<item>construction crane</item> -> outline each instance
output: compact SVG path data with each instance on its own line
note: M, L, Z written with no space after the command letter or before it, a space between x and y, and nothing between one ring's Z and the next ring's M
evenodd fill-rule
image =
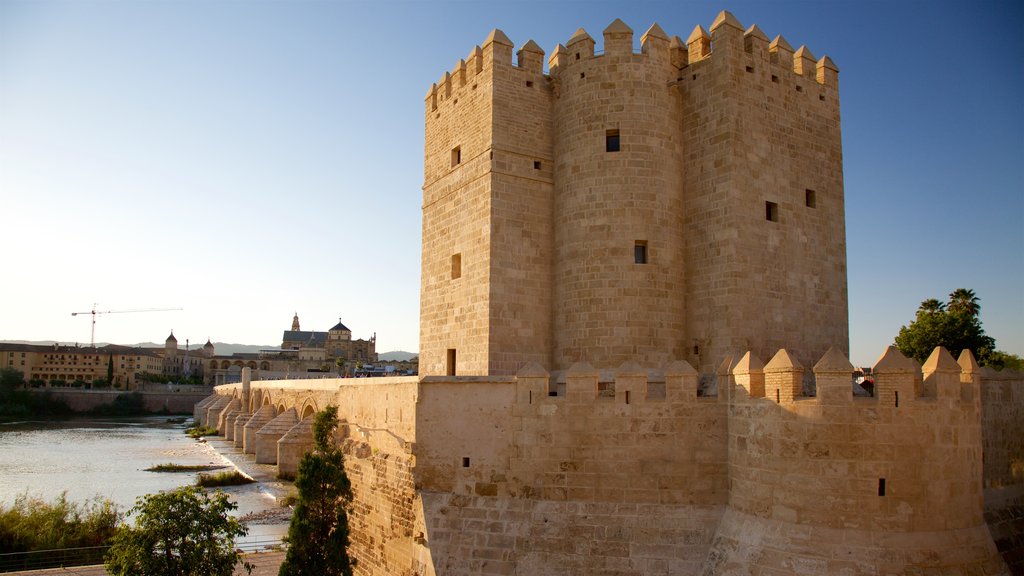
M183 308L154 308L140 309L118 310L109 310L101 311L97 310L97 304L94 304L90 311L80 312L72 312L71 315L74 316L90 314L92 319L91 322L92 326L91 328L90 347L95 347L95 329L97 316L104 314L127 313L150 312L173 311L179 311Z

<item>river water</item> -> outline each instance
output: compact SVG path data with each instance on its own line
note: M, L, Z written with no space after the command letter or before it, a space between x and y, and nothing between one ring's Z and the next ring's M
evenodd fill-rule
M78 419L61 422L27 422L0 424L0 505L9 506L19 495L27 493L51 501L65 492L69 501L82 502L95 498L110 499L124 513L134 505L138 497L195 483L197 473L155 473L145 469L161 464L199 465L237 467L260 482L250 485L222 488L238 506L237 515L244 518L265 517L249 523L249 541L276 538L287 532L287 515L282 513L275 499L288 491L288 485L273 479L272 467L253 464L251 456L244 456L222 441L198 442L184 433L186 425L168 422L166 416L129 419Z

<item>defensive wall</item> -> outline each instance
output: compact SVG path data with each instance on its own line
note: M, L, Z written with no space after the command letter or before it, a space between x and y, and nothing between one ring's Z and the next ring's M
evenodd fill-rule
M201 391L170 392L166 391L142 391L136 392L142 397L144 410L156 413L164 412L176 414L188 414L193 412L193 407L200 401L209 396L209 387L203 387ZM64 402L75 412L89 412L103 406L111 405L118 396L135 392L131 392L111 390L90 390L47 388L43 390L29 389L36 394L46 394L52 399Z
M1024 480L1024 375L980 369L968 352L957 361L941 348L921 367L889 348L875 365L875 396L855 396L850 362L835 348L807 368L782 349L765 364L753 354L723 361L716 376L718 395L701 396L697 372L684 361L651 372L629 363L608 374L579 362L557 380L536 364L514 376L406 378L252 382L245 414L239 410L245 384L221 386L195 410L202 420L234 425L285 415L285 430L276 430L276 460L283 470L294 470L300 454L311 446L309 416L328 405L337 405L343 425L339 435L355 494L351 525L359 575L466 574L879 574L883 573L1000 574L1021 573ZM804 381L811 378L815 396L804 396Z

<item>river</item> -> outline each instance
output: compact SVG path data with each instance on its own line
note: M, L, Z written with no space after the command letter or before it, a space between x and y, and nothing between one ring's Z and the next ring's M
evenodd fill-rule
M0 424L0 505L9 506L19 495L27 493L51 501L65 492L69 501L82 502L95 498L110 499L124 513L135 504L137 498L146 494L169 490L196 482L196 473L148 473L147 468L166 463L234 467L257 479L257 483L223 489L238 506L237 515L248 520L249 535L243 542L278 538L287 532L287 513L277 505L276 498L290 491L290 485L273 479L273 467L255 464L251 455L245 456L222 440L195 441L184 433L185 425L169 422L166 416L128 419L78 419L60 422L25 422Z

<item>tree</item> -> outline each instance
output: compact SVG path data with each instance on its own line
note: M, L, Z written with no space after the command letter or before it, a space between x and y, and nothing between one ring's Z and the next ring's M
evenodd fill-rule
M901 328L895 340L896 347L905 355L923 363L937 346L944 346L955 358L965 349L970 349L980 364L984 366L990 365L991 356L995 349L995 340L985 334L979 318L980 308L980 300L972 290L960 288L952 292L948 303L944 304L935 299L929 299L922 302L916 314L915 320L908 325Z
M11 368L2 368L0 371L0 398L4 398L17 389L23 387L25 383L23 373L17 369Z
M348 512L352 498L351 484L345 472L343 455L334 439L338 423L336 407L331 406L316 414L313 428L314 449L301 458L295 483L299 491L287 538L289 545L285 559L280 568L279 576L351 576L356 561L348 556L349 533Z
M237 506L230 502L226 494L218 490L211 495L197 487L190 486L163 493L146 495L138 499L136 505L128 514L136 516L136 527L121 525L107 554L105 565L109 573L115 576L232 576L235 566L240 560L240 554L234 547L235 538L247 534L247 529L228 513ZM241 562L246 571L251 573L252 565Z

